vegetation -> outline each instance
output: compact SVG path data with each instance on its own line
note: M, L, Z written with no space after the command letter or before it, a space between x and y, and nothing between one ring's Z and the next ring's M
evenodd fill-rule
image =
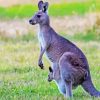
M45 57L44 56L44 60L45 70L41 70L37 65L38 58L39 52L39 46L36 35L33 36L33 39L31 39L32 35L30 36L26 36L30 38L27 38L25 37L14 40L6 39L0 39L0 100L19 100L17 99L24 100L51 100L62 100L64 99L62 95L59 92L54 82L48 83L47 79L48 73L48 68L49 64ZM99 61L100 57L100 49L99 42L95 41L96 42L89 41L91 42L85 42L78 39L77 38L73 40L74 36L73 38L70 38L70 40L76 42L77 45L83 50L87 57L89 62L93 82L98 89L100 90L100 87L98 83L100 82L99 78L100 76L100 65ZM73 91L74 95L74 100L83 100L91 100L92 98L86 93L84 93L84 90L80 87ZM95 100L99 100L97 99L95 98ZM96 51L96 55L95 53Z
M45 66L45 70L41 70L37 65L38 58L39 54L39 44L37 39L37 35L33 33L29 33L28 35L20 36L19 38L19 36L13 39L9 38L5 38L1 36L0 37L0 100L65 100L65 99L59 92L55 83L53 82L49 83L47 80L48 74L48 68L50 64L46 58L47 57L43 57L44 64ZM93 82L95 86L99 91L100 89L100 84L99 86L100 80L100 34L96 34L96 32L95 27L94 29L87 32L85 34L81 33L76 34L72 36L68 35L64 33L60 34L63 36L74 42L78 47L82 49L82 50L85 54L88 60L92 77ZM65 3L59 4L54 4L50 6L49 11L50 15L53 16L62 16L76 14L84 15L85 13L93 11L99 11L100 9L100 2L96 0L91 0L91 2L78 3L74 3L64 4ZM0 18L6 19L22 18L31 17L36 10L37 10L37 6L35 5L17 5L10 7L6 8L0 7ZM74 97L73 100L100 100L97 98L91 97L79 86L77 89L73 90Z
M67 15L78 14L82 15L86 13L87 12L95 11L99 11L100 9L100 2L98 1L99 2L95 1L90 1L92 2L82 2L84 3L78 2L77 3L75 2L70 3L66 4L68 3L56 4L50 5L49 10L50 15L53 16L63 16ZM37 5L15 5L17 6L13 6L6 8L0 7L0 15L1 19L3 17L10 18L14 18L19 17L17 18L29 17L33 15L33 13L35 13L37 9Z

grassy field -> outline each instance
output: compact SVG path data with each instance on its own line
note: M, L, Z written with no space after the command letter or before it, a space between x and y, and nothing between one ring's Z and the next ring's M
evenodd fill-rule
M100 11L100 1L89 1L91 2L87 1L89 2L76 2L68 3L54 4L50 5L49 10L50 15L53 16L62 16L76 14L82 15L88 12L92 12L90 11L95 12ZM15 17L19 18L28 17L32 16L35 11L36 13L37 7L37 5L15 5L17 6L6 7L8 8L0 7L0 17L3 18L3 17L8 18L17 18Z
M62 100L64 99L62 95L59 92L54 82L48 83L47 79L49 62L45 59L47 58L45 56L44 59L45 70L41 70L37 65L38 58L39 52L39 46L36 35L34 35L33 38L29 36L29 38L21 38L14 40L0 39L0 100L51 100ZM76 38L77 39L72 39L75 37L69 39L76 43L82 50L83 50L87 57L89 62L91 74L92 76L93 82L98 90L100 90L100 84L99 86L100 78L100 46L99 41L94 41L94 42L89 40L88 42L80 41ZM74 99L72 100L98 100L100 99L90 97L81 87L79 87L75 90L73 90L74 95ZM66 38L68 37L64 34L62 35L66 36Z
M45 70L41 70L37 65L39 53L39 44L37 39L37 35L32 32L28 31L31 33L23 36L19 36L15 38L8 38L0 36L0 100L51 100L65 100L65 99L59 92L55 83L53 82L49 83L47 80L48 74L48 68L50 64L44 55L43 59L45 67ZM100 89L100 84L99 86L100 80L100 34L95 28L90 30L88 30L84 35L84 32L73 35L69 35L65 33L62 32L61 35L62 35L75 43L78 47L82 49L82 50L85 54L88 60L90 67L91 74L93 82L95 86L99 91ZM98 0L91 0L91 2L83 2L85 3L77 2L78 3L73 2L68 4L61 3L63 4L54 4L50 5L49 12L50 16L61 18L62 18L67 15L72 15L76 14L83 15L86 13L91 12L96 12L100 11L100 1ZM35 5L15 5L17 6L13 6L6 8L0 7L0 20L2 21L6 20L8 25L8 19L14 22L14 18L22 18L31 17L36 10L37 12L37 6ZM91 97L83 90L81 86L80 85L77 89L73 90L74 98L71 100L100 100L100 98L95 98Z

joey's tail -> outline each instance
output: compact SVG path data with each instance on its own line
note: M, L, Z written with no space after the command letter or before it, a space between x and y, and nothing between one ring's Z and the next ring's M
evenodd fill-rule
M87 77L87 81L86 79L82 84L82 86L86 92L87 92L92 96L96 97L100 97L100 91L97 91L92 82L90 76L88 79Z

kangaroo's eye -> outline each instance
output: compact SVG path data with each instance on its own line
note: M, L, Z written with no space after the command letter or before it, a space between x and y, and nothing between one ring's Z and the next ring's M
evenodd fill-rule
M40 16L42 15L37 15L38 18L42 17Z

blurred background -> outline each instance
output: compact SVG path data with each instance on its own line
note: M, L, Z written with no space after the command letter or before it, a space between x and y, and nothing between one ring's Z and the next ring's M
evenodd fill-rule
M45 69L43 72L37 65L39 53L39 44L37 39L38 25L34 26L30 25L28 21L34 14L38 9L37 6L39 0L0 0L0 96L0 100L37 100L60 100L64 99L62 95L59 92L56 86L53 81L50 85L47 81L48 70L48 66L50 65L48 61L45 57L43 59L45 67ZM97 83L100 83L100 0L43 0L49 2L49 6L48 13L50 17L50 21L51 25L58 33L76 44L85 54L88 60L90 67L92 78L94 83L96 87L100 90L100 85ZM84 94L83 90L80 86L79 88L73 91L74 92L74 96L76 100L82 100L87 99L91 100L91 97L86 93Z

